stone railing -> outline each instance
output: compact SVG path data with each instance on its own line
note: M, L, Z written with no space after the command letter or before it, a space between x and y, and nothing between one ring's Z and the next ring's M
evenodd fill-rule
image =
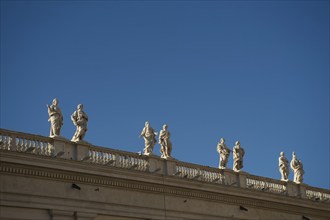
M165 160L153 155L149 157L136 153L128 152L95 146L86 142L80 142L76 143L62 137L57 138L53 138L0 129L0 151L11 151L38 155L48 157L53 157L70 160L74 160L94 165L125 169L135 171L146 172L195 181L205 182L222 185L230 187L237 187L269 193L272 193L285 196L297 197L314 201L330 203L330 190L313 187L303 184L296 184L291 181L285 182L278 180L252 175L245 172L235 172L229 169L220 170L220 169L180 161L173 159Z
M308 186L306 189L306 197L309 199L316 201L326 202L330 203L330 192L326 190L318 188L310 187Z
M284 194L288 193L287 192L287 186L286 182L284 182L277 180L265 178L260 177L256 176L249 175L246 179L246 184L247 188L268 192Z
M199 181L216 183L228 185L233 185L237 183L236 178L233 174L227 171L218 169L216 168L208 167L195 164L181 162L181 161L176 162L175 176L182 178L190 179Z
M14 132L0 129L0 149L7 150L23 152L30 153L47 156L51 156L53 152L53 147L50 143L50 138L42 136L36 135L27 134L18 132Z
M140 155L129 152L126 152L109 149L98 147L90 147L88 151L88 156L82 160L87 161L88 161L95 164L106 165L123 168L136 170L141 171L147 171L147 170L149 166L148 160Z

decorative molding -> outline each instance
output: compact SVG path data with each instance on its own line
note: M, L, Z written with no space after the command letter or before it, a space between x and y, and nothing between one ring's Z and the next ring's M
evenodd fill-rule
M326 216L329 211L324 210L327 208L322 210L320 206L326 205L300 199L299 200L310 203L315 203L305 207L301 206L301 203L297 201L297 205L279 203L258 199L247 198L245 197L222 194L217 192L212 192L194 189L194 190L182 187L167 186L164 179L164 185L147 183L139 181L126 180L110 177L73 172L30 166L2 162L0 165L0 173L13 175L35 177L35 178L50 179L60 181L97 185L107 187L113 187L128 190L141 191L149 193L165 194L167 195L185 197L229 204L234 205L245 205L249 207L253 207L274 210L280 210L289 213L302 213L302 212L315 215L316 216ZM308 208L313 206L316 208Z

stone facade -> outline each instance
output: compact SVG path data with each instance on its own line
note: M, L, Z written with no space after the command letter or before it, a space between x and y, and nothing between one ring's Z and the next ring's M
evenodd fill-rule
M330 190L312 187L305 184L296 184L291 181L286 182L252 175L242 171L238 173L228 169L217 169L170 159L165 160L158 157L141 155L134 153L93 146L87 143L72 142L63 138L47 137L0 129L0 219L7 220L11 219L90 220L185 220L192 219L199 220L268 219L299 220L303 219L320 220L330 219Z

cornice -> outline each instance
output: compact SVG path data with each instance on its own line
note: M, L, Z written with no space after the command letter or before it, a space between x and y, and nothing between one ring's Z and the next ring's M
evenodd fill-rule
M191 181L165 176L167 177L146 173L140 173L140 175L151 177L147 179L154 178L153 182L147 182L145 177L145 181L138 181L127 178L125 179L114 176L104 175L103 170L96 175L88 172L81 172L84 166L79 169L72 169L77 162L58 159L51 159L43 158L50 162L47 166L35 166L41 161L36 161L35 165L20 164L1 160L0 171L3 174L23 176L27 176L33 178L47 179L59 181L80 183L105 187L114 187L120 189L127 190L140 191L150 193L164 194L170 196L176 196L211 201L235 205L244 205L251 207L274 210L279 210L283 212L292 213L306 214L323 217L328 216L330 209L326 205L303 200L292 201L292 198L287 198L281 202L270 201L267 197L270 195L263 195L262 199L255 199L257 192L246 189L242 189L231 187L234 190L238 191L246 190L247 195L241 194L241 196L235 195L229 195L225 192L219 192L219 190L213 191L214 187L210 187L207 189L198 189L202 183L193 183L196 181ZM72 170L64 170L52 168L52 165L57 164L57 167L59 162L63 162L63 165L72 165L68 167ZM111 167L106 167L107 172L122 172L127 175L127 170ZM92 164L85 164L91 169L100 170L101 166L95 166ZM248 198L248 196L254 194L254 198ZM178 180L182 184L177 184ZM204 186L208 184L203 183Z

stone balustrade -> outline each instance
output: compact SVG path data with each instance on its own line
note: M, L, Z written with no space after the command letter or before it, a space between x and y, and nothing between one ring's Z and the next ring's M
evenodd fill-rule
M330 203L330 192L326 190L317 188L315 188L308 186L306 190L306 196L307 198L312 200L326 202Z
M0 149L7 150L23 152L31 153L41 155L47 156L51 156L53 152L53 147L50 143L50 138L42 136L37 135L33 135L19 132L16 132L5 130L0 129Z
M136 153L128 152L95 146L86 142L80 142L76 143L61 137L57 138L53 138L0 129L0 151L12 151L20 153L26 153L49 157L74 160L93 165L109 166L115 168L131 170L132 172L139 171L185 179L192 181L198 181L224 185L230 187L235 187L246 188L246 190L255 190L267 193L272 193L285 196L296 197L321 202L330 203L330 190L313 187L303 184L296 184L291 181L286 182L268 178L252 175L245 172L235 172L229 169L221 169L184 162L173 159L164 160L156 156L146 156Z
M145 158L141 158L141 156L140 155L129 152L125 152L109 149L98 147L90 147L89 149L88 156L84 159L83 160L88 162L88 161L95 164L105 165L123 168L136 170L139 171L147 171L149 165L148 164L148 160Z
M284 194L288 193L287 192L287 186L286 182L281 181L277 180L259 177L250 175L246 179L246 184L247 188L268 192Z
M217 183L224 184L229 184L226 180L224 170L220 170L216 168L207 167L198 165L181 162L177 162L176 165L176 171L175 175L181 178L185 178L190 179L207 182Z

